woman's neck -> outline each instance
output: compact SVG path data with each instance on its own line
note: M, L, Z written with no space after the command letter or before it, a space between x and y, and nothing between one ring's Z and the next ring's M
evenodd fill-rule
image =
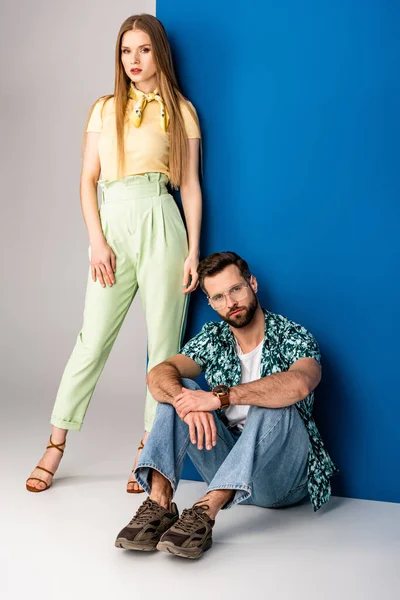
M134 84L135 87L140 91L147 94L153 92L157 87L157 79L155 78L151 78L151 79Z

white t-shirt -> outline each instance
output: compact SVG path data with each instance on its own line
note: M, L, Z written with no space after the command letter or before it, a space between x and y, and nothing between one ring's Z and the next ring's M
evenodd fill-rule
M236 341L236 349L241 365L241 384L248 383L260 379L261 373L261 358L264 339L257 347L247 354L243 354L239 345ZM226 409L225 414L229 422L230 426L236 425L239 429L243 430L250 405L231 405Z

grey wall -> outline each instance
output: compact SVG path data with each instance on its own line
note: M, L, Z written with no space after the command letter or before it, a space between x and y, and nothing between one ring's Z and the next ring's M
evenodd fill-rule
M3 2L0 9L1 111L1 254L2 258L1 311L1 409L3 418L14 415L24 427L40 423L40 432L49 430L48 422L59 380L81 326L88 266L87 236L79 205L79 184L82 134L90 106L101 95L112 92L114 75L114 47L120 23L129 15L142 12L155 13L155 0L120 0L116 3L87 0L59 3L52 0L20 0L16 3ZM104 434L110 424L115 429L121 423L131 423L139 436L142 429L146 344L144 319L138 298L136 298L102 376L87 416L86 424Z

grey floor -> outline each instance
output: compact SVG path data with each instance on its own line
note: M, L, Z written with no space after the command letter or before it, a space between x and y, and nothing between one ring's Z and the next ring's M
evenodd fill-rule
M119 444L107 434L109 423L105 420L86 428L86 434L70 436L66 453L53 487L43 494L30 494L24 490L24 480L42 447L43 437L47 431L42 423L32 424L30 432L22 438L9 427L4 429L2 455L2 485L0 518L1 534L0 560L1 570L1 597L10 600L32 597L44 600L142 598L209 600L255 596L261 598L307 600L321 599L394 600L400 598L400 505L367 501L333 498L328 506L314 515L310 504L279 511L244 506L220 513L214 532L214 547L199 561L188 561L160 553L144 554L116 549L113 544L117 532L131 517L145 496L129 496L124 490L129 469L131 442L123 429ZM204 483L182 481L176 500L180 509L191 505L205 489Z

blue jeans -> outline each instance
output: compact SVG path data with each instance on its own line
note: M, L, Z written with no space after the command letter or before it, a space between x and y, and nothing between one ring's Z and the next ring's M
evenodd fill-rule
M231 429L214 414L217 431L217 444L210 450L200 450L190 442L188 425L181 420L171 404L158 403L154 424L140 457L135 473L135 477L149 495L151 491L151 468L159 471L170 482L174 494L181 476L184 459L187 453L200 474L208 484L208 491L224 489L236 490L234 496L224 509L239 503L274 508L289 506L297 503L307 495L307 471L309 440L304 424L295 406L274 409L251 406L242 432L236 428ZM190 389L201 389L194 381L182 379L183 386Z

